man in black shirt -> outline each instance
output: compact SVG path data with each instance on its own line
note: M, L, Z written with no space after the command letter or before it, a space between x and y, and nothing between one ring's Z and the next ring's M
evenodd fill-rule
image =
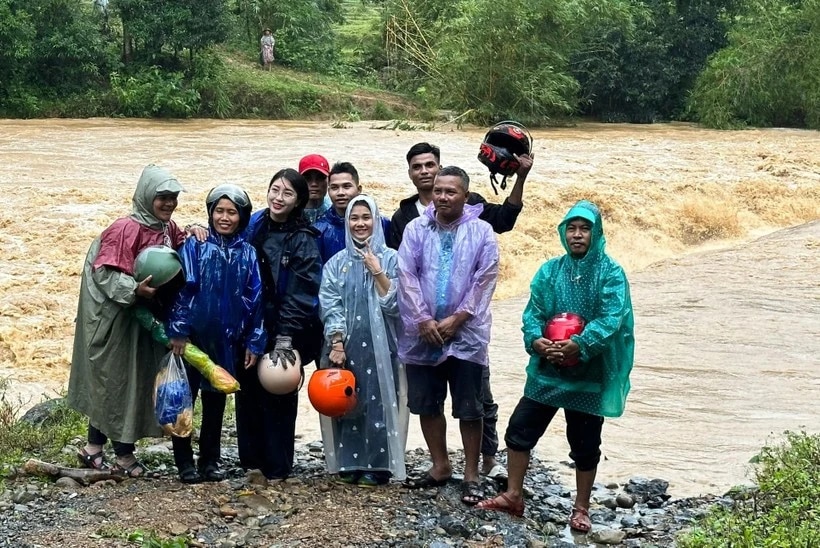
M392 217L388 245L397 250L401 243L404 229L411 220L419 216L433 199L433 183L440 169L440 148L423 141L411 147L406 156L409 176L418 192L400 202L399 208ZM511 231L523 206L522 200L524 184L533 162L532 157L528 155L517 156L520 163L515 182L509 195L502 204L489 203L479 194L472 192L468 194L467 203L471 205L484 204L484 210L479 218L489 223L497 234ZM481 472L497 479L506 478L506 471L496 460L495 456L498 450L497 421L498 405L494 402L490 387L489 376L489 367L485 367L483 380L484 406Z

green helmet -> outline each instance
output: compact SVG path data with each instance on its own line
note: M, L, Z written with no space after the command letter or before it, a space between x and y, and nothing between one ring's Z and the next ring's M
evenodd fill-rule
M182 264L179 256L176 251L169 247L161 245L144 248L139 254L136 259L134 268L135 278L140 283L151 274L152 278L149 285L155 288L161 286L170 281L182 270Z

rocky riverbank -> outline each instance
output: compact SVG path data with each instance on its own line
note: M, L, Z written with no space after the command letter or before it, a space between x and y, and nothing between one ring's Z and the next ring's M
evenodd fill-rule
M320 441L298 446L294 476L286 480L270 482L254 471L244 473L237 465L235 438L229 436L222 451L229 476L223 482L186 485L177 482L168 440L158 440L140 450L141 458L153 466L156 478L119 481L109 480L83 486L65 477L53 482L21 474L10 476L0 497L0 547L39 547L134 546L202 546L228 548L239 546L322 546L327 547L370 546L381 547L410 546L438 548L449 546L544 546L553 547L609 545L636 547L673 546L676 535L714 504L731 504L731 498L721 497L674 499L668 494L665 480L633 478L626 484L595 485L591 532L585 535L570 532L567 522L572 503L571 490L557 482L556 470L534 458L524 486L528 497L524 519L472 508L461 503L458 476L443 488L414 491L394 482L383 488L369 489L338 484L325 473ZM425 450L414 450L407 453L409 472L419 474L429 466ZM482 488L489 497L502 487L495 480L484 478ZM177 543L145 544L147 538L177 539ZM461 467L461 453L452 454L457 470ZM66 454L77 450L71 445L64 450Z

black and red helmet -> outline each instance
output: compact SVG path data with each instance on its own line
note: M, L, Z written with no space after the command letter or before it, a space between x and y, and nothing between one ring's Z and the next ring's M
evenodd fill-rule
M506 189L506 178L516 172L521 165L515 157L525 154L530 154L532 145L532 139L527 129L522 125L514 121L502 121L491 128L486 134L480 148L478 158L490 171L491 184L496 194L498 193L495 185L499 184L502 189ZM496 178L496 173L503 176L500 184Z

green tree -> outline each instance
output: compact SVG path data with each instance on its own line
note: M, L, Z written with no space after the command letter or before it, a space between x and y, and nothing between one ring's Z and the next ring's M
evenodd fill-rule
M123 55L126 60L134 58L152 64L163 58L163 48L170 49L176 55L186 49L192 58L195 52L213 44L221 43L227 37L229 20L225 0L112 0L112 7L121 20L123 29Z
M586 25L579 30L583 37L579 46L572 56L572 69L581 86L581 111L609 121L651 122L655 120L680 117L685 109L685 100L708 56L725 45L725 26L723 21L726 10L722 2L675 2L671 0L649 0L643 3L634 2L630 8L631 19L599 19L595 25Z
M760 0L748 5L746 10L736 17L729 35L729 45L711 58L706 68L697 80L689 104L691 111L700 122L713 127L733 127L742 125L765 126L790 126L820 129L820 0Z
M0 107L8 101L27 74L34 39L36 32L28 13L18 8L13 0L0 0Z

